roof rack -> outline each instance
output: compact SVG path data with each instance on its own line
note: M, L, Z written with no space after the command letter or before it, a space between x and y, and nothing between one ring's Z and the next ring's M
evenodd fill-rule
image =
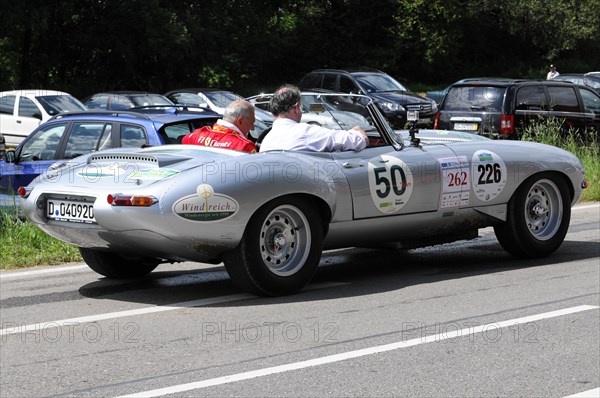
M206 107L202 107L190 104L175 104L171 105L150 105L138 106L130 108L131 111L157 110L167 110L175 108L174 114L179 110L183 111L196 112L205 112L209 114L214 112L210 108Z
M108 110L104 111L100 110L85 110L87 111L66 112L62 112L58 114L51 117L51 119L59 119L67 117L76 116L116 116L114 117L123 116L128 116L137 118L151 120L148 116L138 112L121 110L120 111L112 110Z

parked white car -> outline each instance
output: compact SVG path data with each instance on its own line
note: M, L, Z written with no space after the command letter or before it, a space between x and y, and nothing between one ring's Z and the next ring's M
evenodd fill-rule
M68 93L54 90L28 89L29 90L17 90L0 92L0 131L3 135L6 141L6 146L16 146L38 126L55 115L62 112L81 111L86 110L86 107L78 100Z

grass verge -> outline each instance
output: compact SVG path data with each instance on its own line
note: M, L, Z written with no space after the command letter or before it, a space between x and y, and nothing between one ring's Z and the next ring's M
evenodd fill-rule
M577 156L581 161L585 169L589 187L585 189L581 199L584 202L600 200L600 143L598 140L598 133L593 130L582 132L576 132L571 129L565 129L564 125L562 120L549 118L531 125L525 129L522 140L533 141L544 143L565 149Z
M12 269L40 265L55 265L78 261L82 261L77 247L63 242L56 239L47 234L29 222L9 210L2 210L0 216L0 270Z

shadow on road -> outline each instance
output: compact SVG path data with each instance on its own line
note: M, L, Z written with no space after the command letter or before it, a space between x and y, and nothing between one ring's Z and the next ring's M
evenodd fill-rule
M552 265L560 267L562 263L600 256L600 244L592 242L565 241L559 250L551 256L544 259L524 260L513 257L504 251L494 239L480 238L473 241L461 242L422 249L406 251L399 250L354 248L327 252L323 254L318 272L308 288L294 295L282 297L264 297L252 296L236 301L210 305L214 307L228 307L265 305L290 302L301 302L367 295L402 289L408 286L507 271L522 268ZM103 278L83 286L78 290L82 296L90 298L106 298L128 302L137 302L149 305L165 305L188 301L243 293L230 280L223 266L199 270L169 271L166 265L160 270L152 273L146 277L127 281Z

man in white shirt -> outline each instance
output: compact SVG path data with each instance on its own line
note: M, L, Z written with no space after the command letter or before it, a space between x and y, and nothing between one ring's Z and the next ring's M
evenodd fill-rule
M366 147L368 140L366 133L361 127L356 126L349 130L334 130L311 124L300 122L302 116L301 103L301 94L299 89L292 85L283 85L275 92L271 100L270 109L275 117L272 129L263 140L260 147L261 152L273 150L298 150L331 152L336 151L361 150Z
M550 70L547 75L547 80L551 80L559 76L560 75L558 71L556 70L556 66L553 64L550 65Z

